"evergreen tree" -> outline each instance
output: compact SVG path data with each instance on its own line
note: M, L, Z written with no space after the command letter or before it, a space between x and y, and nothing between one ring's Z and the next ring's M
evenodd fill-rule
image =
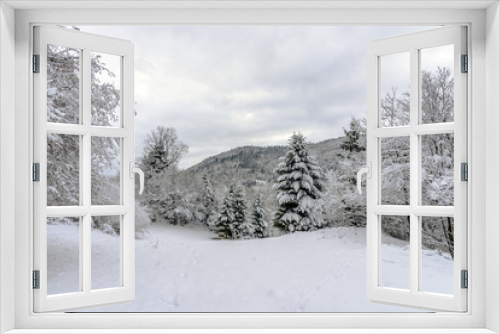
M244 193L242 187L236 187L234 191L233 210L234 214L233 235L236 235L236 237L253 238L254 234L254 228L251 223L247 221L246 216L246 212L247 206Z
M341 143L341 148L349 152L349 156L353 152L358 152L366 150L365 144L361 138L364 137L364 130L361 124L361 120L351 116L351 120L349 124L349 129L342 128L345 134L345 140Z
M254 209L252 213L253 222L254 228L254 236L258 238L264 238L269 236L269 225L265 218L265 212L263 208L262 196L263 195L259 194L256 199L254 203Z
M222 236L226 238L235 238L236 236L234 232L235 219L234 206L234 189L232 185L229 190L226 194L222 202L222 203L219 215L215 222L215 230Z
M274 222L275 226L290 232L299 231L306 231L323 227L323 222L315 218L313 212L315 201L321 197L323 175L321 169L309 152L306 147L305 137L300 133L294 133L289 140L289 144L286 150L286 155L280 158L280 162L278 166L274 171L277 176L274 187L278 192L277 198L279 207L275 215Z
M215 196L211 186L211 184L209 180L207 174L203 175L203 190L202 201L204 218L203 219L203 223L208 226L209 224L210 216L213 214L215 206Z
M238 225L238 237L246 239L254 238L255 234L255 226L249 221L244 221L244 222Z
M239 187L235 187L234 192L233 207L233 211L235 215L235 222L237 225L241 224L246 221L246 207L247 209L246 201L244 196L243 189Z

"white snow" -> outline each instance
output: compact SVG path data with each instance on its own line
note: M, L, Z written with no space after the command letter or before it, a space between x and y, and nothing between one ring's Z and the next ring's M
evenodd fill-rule
M148 238L136 240L136 298L132 303L87 310L94 312L411 312L419 311L372 303L366 299L365 242L365 230L360 228L341 227L309 232L296 233L274 238L243 240L217 240L215 234L197 226L156 225L150 226ZM452 273L447 268L453 268L453 261L433 251L424 251L426 285L433 291L446 292L444 287L449 285ZM119 243L119 237L93 230L92 239L100 244L98 251L109 256L108 261L101 261L102 265L108 267L101 273L113 273L109 280L115 282L119 260L116 248ZM394 257L382 266L396 273L407 270L408 259L401 258L408 252L402 252L398 240L387 238L384 242L384 256L393 253ZM49 242L52 238L78 231L77 227L66 225L48 225L49 245L56 246L57 242ZM70 275L49 275L50 291L64 290ZM75 259L70 258L66 264L68 268ZM100 285L106 283L107 278L101 277ZM65 263L59 263L58 269L64 267Z

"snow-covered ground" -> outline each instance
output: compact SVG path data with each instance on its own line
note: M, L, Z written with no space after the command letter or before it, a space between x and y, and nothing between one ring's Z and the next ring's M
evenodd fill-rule
M214 234L196 226L152 225L148 237L136 241L136 298L132 303L87 310L94 312L416 312L413 310L372 303L366 299L365 240L365 229L341 227L310 232L290 234L275 238L244 240L217 240ZM119 255L116 250L120 238L96 230L92 232L93 244L93 257L102 259L92 265L93 270L100 270L100 285L116 281L116 273L119 268ZM424 280L431 291L449 292L453 261L433 251L424 251ZM390 276L396 280L408 271L408 253L397 239L385 238L383 248L384 257L389 260L383 263L383 269L391 272ZM56 270L49 271L50 291L67 290L69 276L57 275L56 271L65 269L64 259L68 258L66 266L71 267L71 257L61 257ZM48 247L55 247L65 235L76 234L79 228L69 225L48 226Z

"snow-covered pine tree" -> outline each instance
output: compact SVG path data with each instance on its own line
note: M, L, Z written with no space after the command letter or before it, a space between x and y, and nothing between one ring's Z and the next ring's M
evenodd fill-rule
M305 137L300 133L295 133L290 137L285 156L280 158L280 162L278 166L274 171L277 176L275 183L274 188L278 190L278 210L275 214L274 225L289 232L313 230L319 228L324 227L322 220L317 220L313 214L314 204L315 200L321 197L323 176L321 168L310 154L306 146Z
M358 152L366 150L366 139L364 138L365 134L364 128L361 123L361 119L359 119L352 115L351 120L349 124L349 129L343 128L345 135L345 140L341 143L341 148L349 152L349 156L353 152Z
M209 225L210 217L211 216L213 215L215 207L215 195L210 182L207 175L205 173L203 176L203 190L202 201L204 218L203 223L208 226Z
M234 215L233 234L233 238L237 237L248 238L254 238L254 228L250 222L246 218L246 212L247 206L244 193L242 187L235 187L234 192L233 209Z
M247 220L237 225L238 229L238 238L248 239L253 238L254 238L255 234L255 230L254 225L249 221Z
M245 197L243 191L243 189L239 187L234 187L233 211L235 215L235 224L239 224L243 223L246 219L246 209L247 207Z
M215 231L221 236L225 238L235 238L234 227L235 216L234 211L234 189L232 185L229 190L226 194L222 202L221 208L218 216L215 222Z
M269 225L265 218L265 212L263 206L262 195L260 194L255 198L254 206L252 214L253 224L255 232L254 231L254 236L258 238L264 238L269 236Z

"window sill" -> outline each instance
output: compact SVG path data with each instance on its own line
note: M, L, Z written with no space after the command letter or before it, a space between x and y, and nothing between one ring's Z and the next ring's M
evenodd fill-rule
M38 330L33 329L27 330L12 330L4 333L7 334L88 334L180 334L234 334L238 333L251 334L340 334L425 334L483 334L496 333L487 329L395 329L307 329L302 329L172 329L140 330L135 329L125 330L106 330L58 329L50 330L52 329Z

